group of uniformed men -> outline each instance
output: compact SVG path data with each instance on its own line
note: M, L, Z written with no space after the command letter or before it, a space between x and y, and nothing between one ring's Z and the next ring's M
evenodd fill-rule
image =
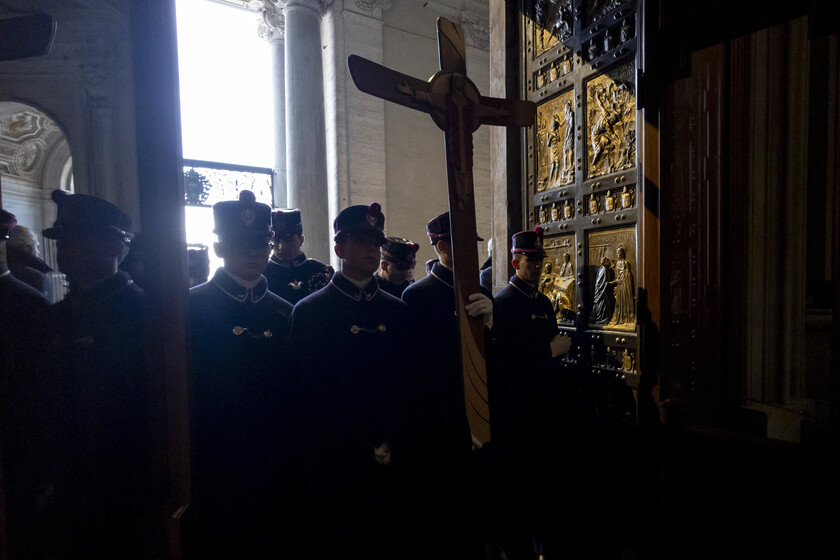
M224 264L208 282L190 288L192 502L183 523L185 558L286 557L300 550L377 558L403 557L484 558L491 544L512 560L533 557L555 535L540 523L544 473L534 466L555 461L560 449L552 443L551 361L569 351L570 339L560 333L549 299L536 290L544 259L541 228L513 235L514 278L495 297L486 289L471 295L466 311L485 325L493 442L483 447L469 434L460 367L449 213L440 214L427 223L427 235L438 257L423 280L412 281L418 244L385 234L385 218L379 204L349 206L332 223L339 270L304 256L300 210L273 210L244 190L238 200L219 202L213 208L217 241L213 248ZM59 266L71 283L69 296L51 309L50 353L56 367L26 398L50 395L37 437L53 448L46 468L35 476L12 470L6 488L20 476L32 489L18 492L23 503L19 534L12 518L12 536L23 551L41 536L25 520L56 521L60 546L42 557L144 557L142 534L152 514L148 487L149 420L144 381L144 306L142 292L118 266L129 250L134 224L117 207L93 196L54 193L58 217L44 235L57 240ZM35 498L52 500L56 507L43 507Z

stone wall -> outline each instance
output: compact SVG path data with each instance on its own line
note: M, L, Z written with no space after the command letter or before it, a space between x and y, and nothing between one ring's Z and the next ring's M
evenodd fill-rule
M47 12L57 20L57 30L51 50L47 56L21 60L0 62L0 102L18 102L35 108L51 119L62 131L69 146L75 192L96 195L109 200L127 211L139 222L139 201L134 126L134 104L127 1L121 0L68 2L61 0L9 0L0 5L0 16L37 11ZM59 185L40 184L46 191ZM43 197L47 206L51 203L47 197Z
M487 32L488 6L486 2L449 1L437 3L400 0L337 0L327 8L322 24L322 39L324 43L324 66L331 217L346 206L377 201L384 206L387 234L411 239L420 243L417 276L423 277L422 263L435 256L425 234L425 222L448 209L443 132L434 124L429 116L360 92L354 85L347 69L347 57L353 53L410 76L427 79L438 71L436 18L442 16L464 26L467 48L467 73L482 94L489 95L489 41ZM478 234L487 239L491 231L490 147L489 130L483 127L474 134L474 170ZM478 258L483 261L486 251L482 243Z

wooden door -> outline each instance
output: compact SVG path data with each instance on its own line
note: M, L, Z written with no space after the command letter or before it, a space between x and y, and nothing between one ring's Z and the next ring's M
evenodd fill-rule
M838 289L837 254L838 132L837 29L823 26L820 4L746 3L728 12L715 5L662 2L644 8L647 100L643 112L647 127L654 127L644 160L659 167L655 177L655 236L644 240L659 257L656 329L662 341L655 395L661 412L658 531L657 556L680 558L759 556L793 558L826 558L838 556L837 413L837 313Z

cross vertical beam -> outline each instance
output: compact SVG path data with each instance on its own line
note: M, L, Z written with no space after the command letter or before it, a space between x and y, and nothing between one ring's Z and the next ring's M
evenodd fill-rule
M472 434L484 444L490 440L489 413L483 327L481 319L470 317L465 311L469 295L480 292L478 272L477 238L472 161L473 147L472 134L481 124L523 127L533 125L537 107L533 102L483 97L466 75L464 33L460 26L442 17L437 19L440 70L426 82L400 73L355 55L348 57L348 67L354 82L359 90L413 109L428 113L445 134L445 141L451 233L454 266L456 309L460 340L460 355L466 401L465 406Z

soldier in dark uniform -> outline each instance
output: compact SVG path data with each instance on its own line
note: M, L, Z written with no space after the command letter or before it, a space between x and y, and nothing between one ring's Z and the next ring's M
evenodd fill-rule
M284 462L285 430L292 415L289 408L288 327L292 306L268 290L266 280L262 273L266 266L272 235L270 206L257 202L252 191L241 191L239 200L218 202L213 207L215 234L219 237L213 248L224 263L209 282L190 288L190 313L192 357L192 516L188 522L188 556L192 558L256 558L271 546L284 528L281 522L289 507L280 482L289 479L289 473Z
M300 248L304 242L300 209L286 210L272 211L272 226L275 234L273 250L265 273L268 283L269 290L294 305L303 298L327 285L334 272L332 267L312 258L307 258Z
M17 219L10 213L0 208L0 483L0 500L5 510L5 537L9 559L38 558L43 555L44 536L38 533L45 520L39 518L38 501L49 484L37 460L43 439L37 428L37 382L40 376L37 357L42 354L45 324L48 301L41 292L11 275L6 260L7 241Z
M303 299L294 308L291 324L292 338L303 383L304 421L307 443L306 510L307 534L318 542L319 552L326 557L332 552L346 558L362 553L365 558L393 558L395 553L390 543L396 539L394 523L404 523L393 494L394 470L403 459L399 439L399 416L402 412L402 389L407 371L392 364L405 361L405 303L380 289L373 275L379 266L380 246L386 241L383 232L385 218L378 203L359 205L346 208L334 220L335 252L341 260L341 268L326 287Z
M135 226L127 214L101 198L55 190L51 195L58 208L54 226L43 231L45 237L56 240L58 266L69 281L69 295L50 309L48 321L51 331L48 336L50 363L44 374L49 385L42 395L54 451L55 522L52 527L57 558L149 558L151 519L154 505L148 476L150 448L148 405L148 374L144 358L149 350L145 345L147 314L144 293L119 266L127 254Z
M503 423L495 423L494 442L498 466L497 483L503 506L500 510L506 516L499 521L504 534L502 542L510 559L529 556L533 536L541 535L540 525L557 505L549 496L559 500L559 495L547 493L552 478L557 479L556 444L559 439L558 401L554 397L551 376L557 374L552 368L552 359L565 354L569 349L572 339L559 332L555 313L548 297L537 290L545 256L542 227L520 232L512 237L512 262L515 272L508 285L495 295L504 329L499 339L508 362L501 371L496 403Z
M446 557L474 557L477 542L476 503L476 459L466 413L463 380L460 364L460 351L455 298L449 215L447 211L427 223L427 234L439 258L432 266L429 275L408 287L401 296L407 307L414 340L422 352L423 359L410 390L413 400L409 413L416 475L418 526L427 531L430 538L426 544L437 549L444 547ZM485 350L492 352L492 338L494 323L494 306L490 293L483 290L480 294L471 294L473 301L466 309L471 316L481 316L485 325ZM429 525L429 519L439 520L435 526Z
M381 289L396 297L400 298L404 289L414 282L414 269L416 265L416 254L419 249L418 244L403 238L389 236L381 249L381 258L380 269L375 275Z
M52 286L49 274L52 270L46 262L40 258L38 248L39 243L34 233L24 226L18 225L12 229L7 246L7 261L9 269L16 278L40 291L48 300L52 300Z
M189 244L187 248L188 260L188 269L189 287L191 288L200 284L207 282L209 278L210 266L208 246L204 244L197 243L195 244Z

